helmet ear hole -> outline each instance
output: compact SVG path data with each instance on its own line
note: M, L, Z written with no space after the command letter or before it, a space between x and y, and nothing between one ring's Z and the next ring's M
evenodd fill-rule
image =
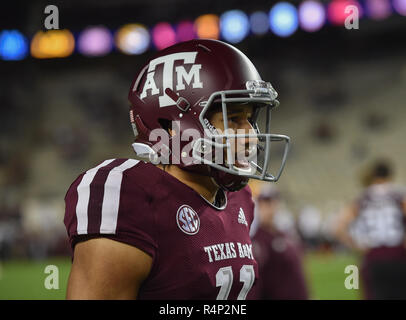
M176 132L180 132L180 129L176 123L168 119L160 118L159 117L158 121L161 127L167 132L168 132L169 136L173 136Z
M159 118L158 121L160 125L163 129L169 133L169 130L173 130L172 129L171 121L167 119Z

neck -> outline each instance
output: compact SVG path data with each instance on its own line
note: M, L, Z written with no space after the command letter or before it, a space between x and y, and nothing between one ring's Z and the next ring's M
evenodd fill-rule
M158 167L174 177L194 190L198 193L208 201L212 203L214 202L219 187L214 183L210 177L194 173L184 170L180 169L177 165L170 165L163 167L162 165L158 165Z
M386 178L382 178L378 177L373 180L373 184L384 184L390 182L390 179Z
M261 221L261 227L266 230L270 232L274 232L275 230L275 228L271 220L270 219L266 221Z

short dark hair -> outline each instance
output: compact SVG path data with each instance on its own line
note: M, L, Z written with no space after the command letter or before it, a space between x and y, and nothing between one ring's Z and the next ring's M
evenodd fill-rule
M381 160L375 163L372 170L372 176L378 178L390 178L392 175L392 167L387 161Z
M374 179L379 178L387 179L392 177L393 175L393 167L390 161L383 159L378 159L365 168L361 174L361 181L364 186L368 186L372 183Z

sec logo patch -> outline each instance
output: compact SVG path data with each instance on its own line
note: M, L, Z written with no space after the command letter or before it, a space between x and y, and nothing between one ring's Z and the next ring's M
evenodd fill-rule
M200 225L200 220L198 215L190 206L186 205L182 205L178 210L177 212L176 219L178 227L185 233L189 235L193 235L197 233L199 231Z

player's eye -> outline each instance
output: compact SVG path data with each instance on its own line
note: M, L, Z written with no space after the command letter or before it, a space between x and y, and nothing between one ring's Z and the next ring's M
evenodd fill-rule
M241 118L236 116L229 118L229 121L236 123L240 122L241 120Z
M251 114L247 114L243 113L245 114L232 115L234 116L229 117L229 121L230 121L236 124L242 124L246 121L250 121L250 120L252 116Z

